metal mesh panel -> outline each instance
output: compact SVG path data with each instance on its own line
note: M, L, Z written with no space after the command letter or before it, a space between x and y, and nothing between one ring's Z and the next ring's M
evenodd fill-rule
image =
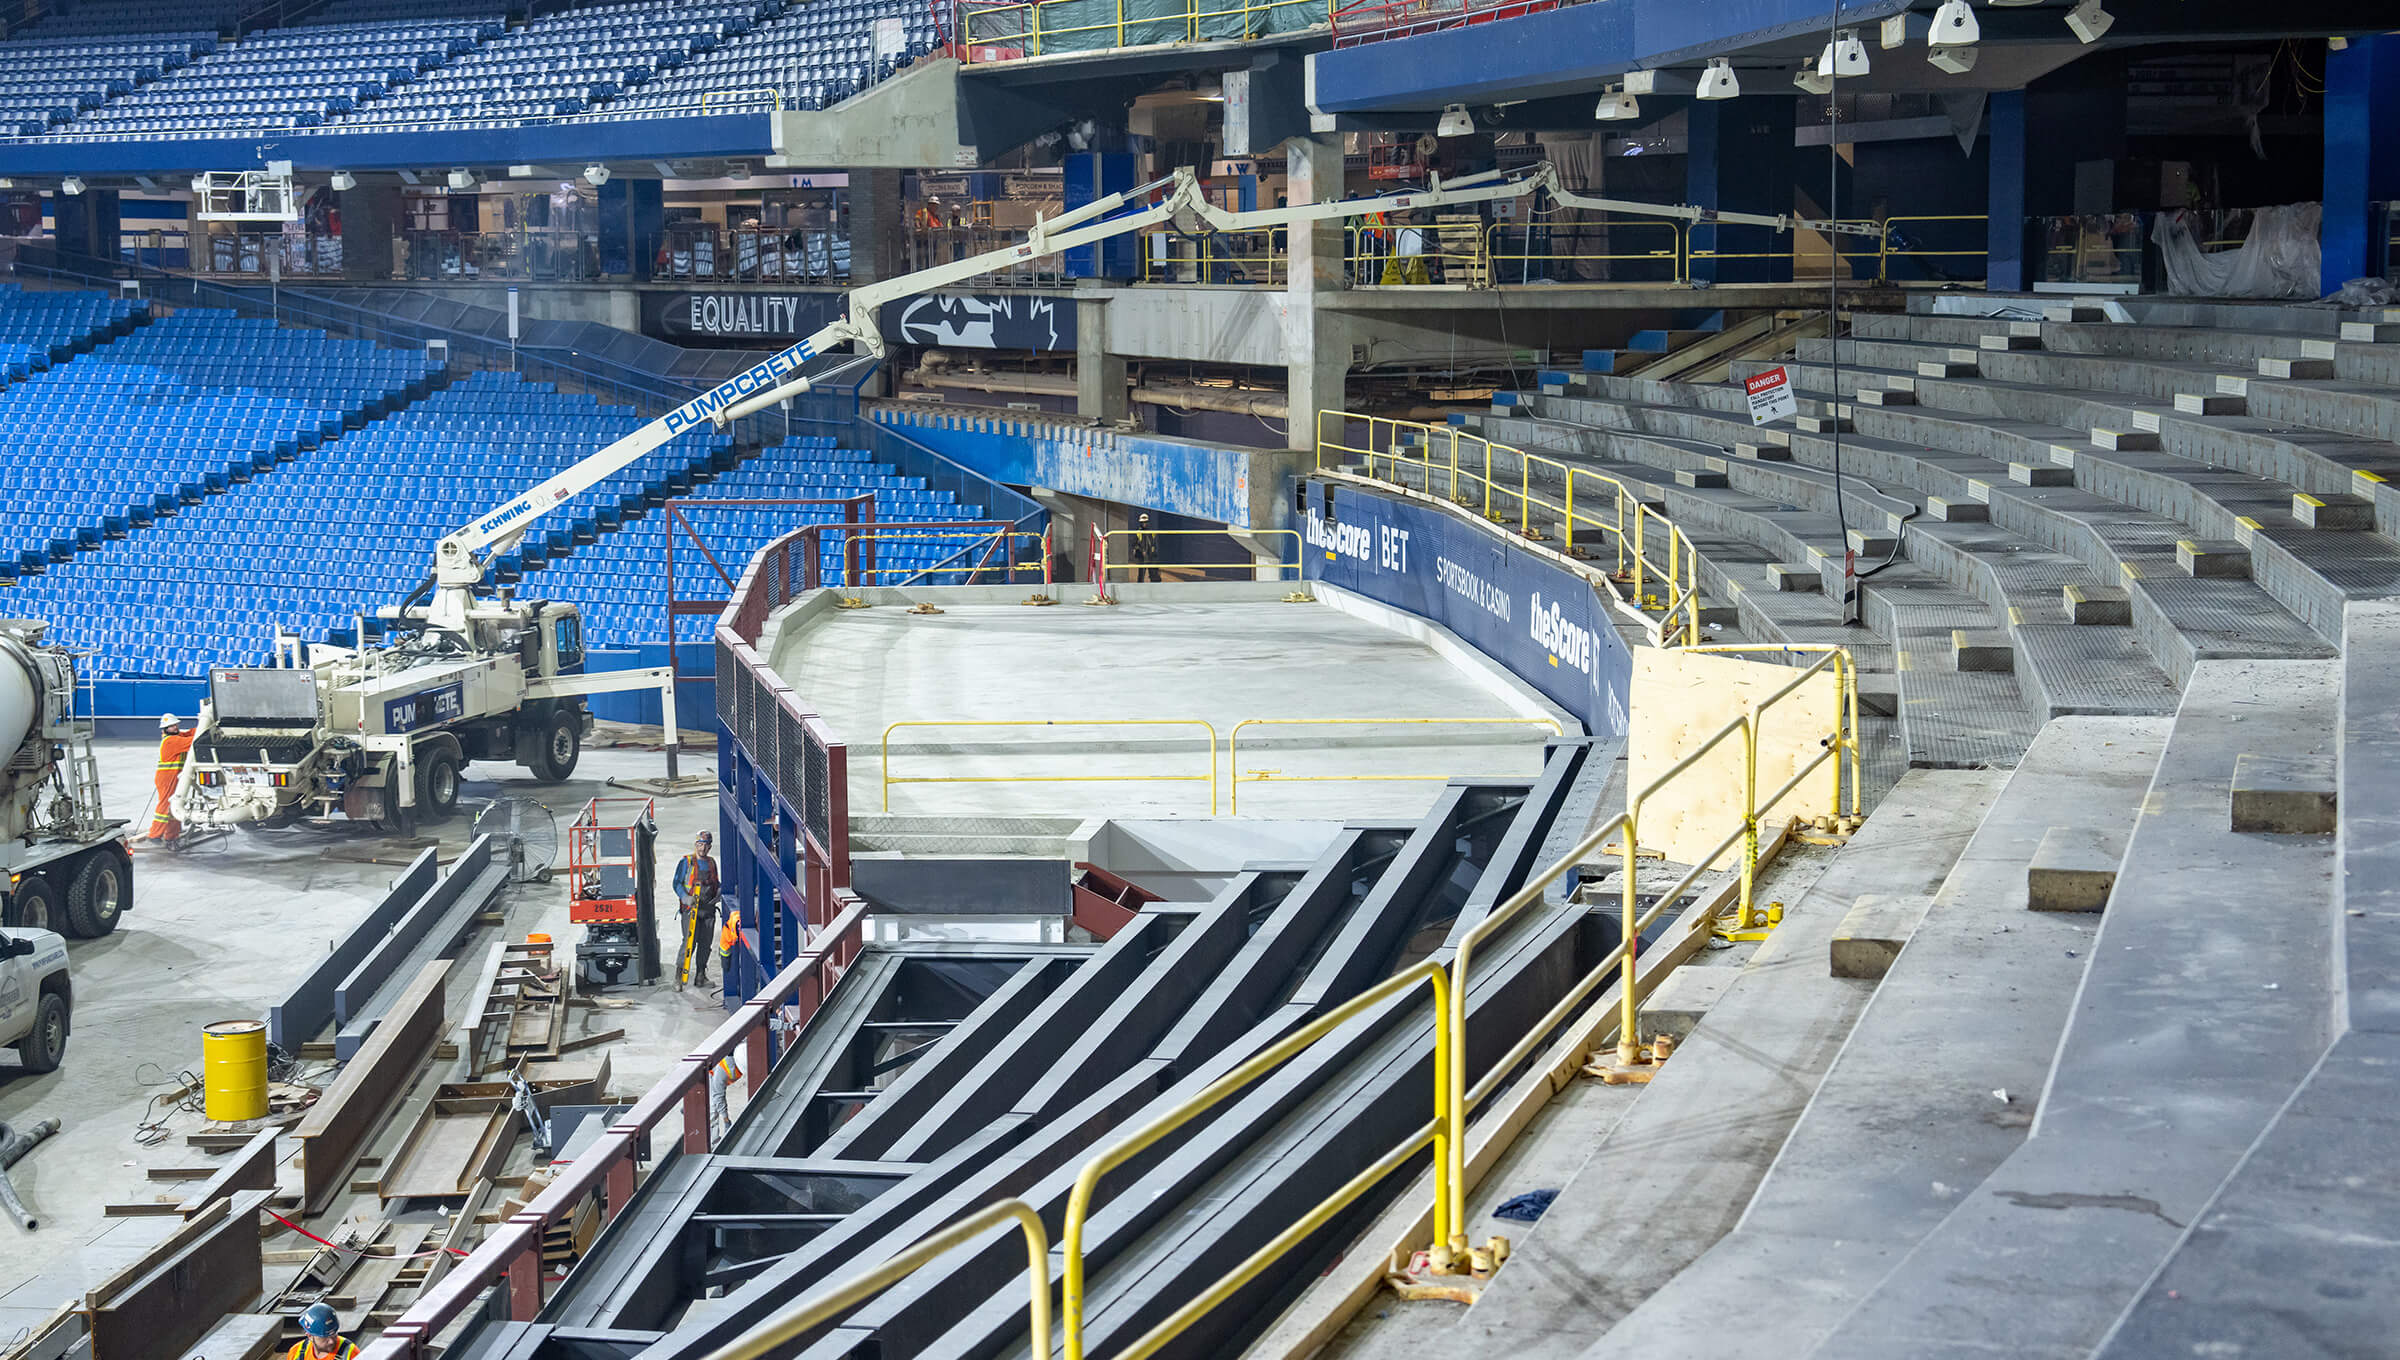
M805 741L805 762L802 810L807 830L820 845L832 845L828 802L829 759L825 745L814 731L807 731Z
M746 670L742 688L739 735L744 748L750 753L753 763L758 761L762 752L760 737L761 708L773 702L757 670Z
M777 790L786 802L796 809L804 806L805 771L806 767L805 744L806 740L801 720L789 707L779 704L775 716L776 746L775 782Z
M727 731L735 729L735 692L743 676L734 649L721 635L716 641L715 702L718 719Z

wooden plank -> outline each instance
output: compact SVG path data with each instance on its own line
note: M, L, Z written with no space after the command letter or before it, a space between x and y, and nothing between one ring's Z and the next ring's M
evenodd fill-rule
M160 1354L176 1354L193 1346L220 1318L257 1300L263 1291L262 1249L256 1223L266 1192L246 1191L233 1200L215 1202L150 1253L86 1296L93 1360L146 1360Z
M182 1360L261 1360L274 1350L281 1338L284 1319L278 1314L234 1313L225 1316L192 1347L183 1353Z
M302 1149L303 1203L309 1213L321 1212L345 1184L349 1167L414 1079L436 1041L443 1022L444 982L450 962L438 960L426 964L296 1131Z
M279 1130L270 1128L260 1130L228 1163L217 1169L209 1179L182 1202L179 1210L188 1215L196 1213L209 1204L241 1190L274 1190L277 1184L277 1145Z

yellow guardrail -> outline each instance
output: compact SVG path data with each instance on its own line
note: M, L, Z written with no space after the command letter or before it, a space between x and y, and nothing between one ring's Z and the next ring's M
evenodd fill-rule
M1988 217L1980 214L1958 214L1954 215L1916 215L1884 218L1878 269L1878 280L1890 281L1889 262L1895 259L1952 259L1982 263L1988 261L1988 244L1977 244L1971 247L1942 249L1913 246L1903 249L1893 249L1894 235L1905 235L1897 230L1905 224L1988 223Z
M1450 1009L1444 1021L1452 1053L1465 1053L1465 1005L1474 950L1535 902L1550 883L1607 846L1614 836L1621 856L1620 943L1581 978L1490 1072L1474 1098L1479 1102L1613 971L1620 971L1619 1062L1629 1066L1638 1062L1638 1009L1641 998L1637 938L1736 845L1744 845L1739 903L1741 918L1747 921L1752 909L1761 815L1794 790L1825 761L1839 756L1845 741L1839 722L1822 750L1770 796L1759 798L1756 785L1759 718L1829 667L1848 668L1848 652L1836 649L1726 724L1629 798L1627 810L1599 826L1554 864L1518 890L1462 935L1451 963ZM1743 737L1747 770L1742 821L1670 889L1656 896L1648 914L1640 914L1636 867L1641 806L1736 733ZM1452 1068L1443 1117L1451 1132L1448 1148L1454 1164L1436 1181L1436 1191L1456 1197L1448 1206L1436 1206L1435 1222L1464 1225L1464 1131L1469 1100L1462 1067ZM1437 1265L1455 1255L1465 1243L1440 1237L1434 1243ZM1834 814L1839 815L1840 783L1837 776Z
M1171 229L1158 229L1141 236L1144 283L1178 283L1278 285L1289 281L1289 244L1283 230L1229 234L1214 232L1191 236Z
M1216 815L1218 800L1217 736L1213 725L1204 720L1146 719L1090 719L1072 720L1027 719L1023 720L911 720L892 723L884 729L881 749L882 811L889 812L891 786L898 784L1086 783L1136 783L1203 782L1209 785L1210 815ZM1059 727L1197 727L1207 734L1208 769L1204 775L1136 775L1090 774L1081 775L895 776L890 773L892 733L903 728L1055 728Z
M1367 475L1408 487L1408 480L1391 474L1410 467L1421 473L1417 489L1479 512L1487 519L1506 526L1513 517L1517 531L1526 538L1543 538L1534 510L1550 512L1569 556L1579 556L1578 531L1613 544L1618 558L1614 576L1629 587L1633 606L1658 617L1659 641L1667 643L1681 615L1684 645L1699 643L1697 553L1684 533L1620 479L1468 434L1454 427L1337 411L1321 411L1318 416L1318 469L1327 469L1330 454L1363 458ZM1538 466L1555 479L1563 498L1554 502L1531 486L1530 473ZM1363 427L1362 444L1343 443L1353 425ZM1509 486L1504 464L1513 458L1518 475ZM1650 587L1665 582L1663 600ZM1606 508L1601 515L1590 512L1595 503Z
M1240 770L1238 751L1239 737L1245 728L1268 726L1304 727L1351 726L1547 726L1555 736L1563 731L1558 721L1548 718L1494 718L1345 718L1323 719L1245 719L1235 725L1228 737L1228 756L1231 815L1239 815L1239 787L1245 783L1350 782L1419 782L1442 781L1454 777L1454 772L1419 774L1286 775L1279 771L1255 771L1246 778Z
M1620 986L1615 1032L1620 1063L1628 1071L1640 1070L1639 1006L1681 957L1681 945L1668 947L1668 965L1646 976L1640 972L1639 938L1737 846L1743 847L1737 909L1746 921L1752 914L1764 817L1829 760L1836 762L1830 823L1841 824L1844 796L1841 763L1846 754L1853 765L1847 807L1857 816L1855 668L1847 649L1829 644L1712 646L1711 651L1825 653L1721 727L1629 797L1627 811L1607 820L1463 933L1448 965L1429 957L1335 1007L1085 1160L1069 1195L1062 1231L1064 1352L1067 1360L1085 1357L1086 1231L1102 1177L1368 1010L1427 986L1434 999L1433 1074L1436 1088L1433 1118L1354 1176L1197 1296L1117 1352L1115 1360L1146 1360L1428 1147L1433 1165L1432 1266L1438 1273L1457 1274L1468 1268L1465 1149L1468 1111L1484 1102L1613 975ZM1477 950L1524 913L1564 874L1603 852L1620 855L1620 942L1562 994L1471 1089L1465 1082L1466 1002ZM1642 808L1726 742L1737 737L1743 742L1745 774L1740 818L1721 841L1642 911L1637 872ZM1776 789L1761 794L1757 774L1762 720L1816 677L1831 672L1844 688L1820 750ZM863 1277L803 1306L808 1319L766 1340L743 1339L708 1360L749 1360L964 1240L952 1236L929 1239L896 1260L872 1284ZM1033 1322L1035 1355L1046 1355L1047 1323L1039 1297ZM975 1231L987 1229L1022 1205L1008 1200L987 1210ZM1035 1293L1042 1296L1047 1274L1035 1270Z
M875 545L915 540L957 545L952 557L981 545L992 545L982 561L950 566L916 567L867 567L861 571L872 579L850 583L858 586L880 585L886 577L904 578L921 575L970 575L982 573L1008 573L1013 582L1017 571L1031 571L1037 578L1044 568L1039 545L1046 535L1039 531L985 531L963 530L922 532L900 531L893 532L865 531L841 535L838 542L845 550L849 544ZM1018 540L1030 540L1037 544L1033 563L1018 562L1009 549Z
M1700 654L1747 655L1785 654L1797 656L1828 655L1837 658L1835 668L1842 727L1838 737L1847 766L1847 815L1854 819L1862 814L1859 741L1860 719L1856 666L1845 645L1828 643L1713 643L1686 649ZM1839 818L1845 813L1838 797L1834 815Z
M1681 224L1668 220L1637 219L1617 222L1579 222L1547 225L1495 221L1487 231L1484 249L1495 283L1510 283L1512 271L1521 282L1535 276L1536 266L1559 266L1582 262L1621 262L1666 263L1669 271L1667 282L1688 282L1683 257L1684 239ZM1665 232L1664 249L1582 250L1573 247L1602 232L1613 247L1617 233L1644 235L1651 232ZM1507 249L1506 235L1516 233L1520 249ZM1537 234L1548 244L1542 251L1533 249ZM1569 248L1558 248L1562 240Z
M1125 529L1108 531L1102 535L1102 583L1109 581L1108 573L1122 569L1137 570L1142 568L1204 570L1234 570L1255 571L1267 565L1256 558L1237 562L1167 562L1145 563L1114 559L1109 550L1110 543L1147 534L1155 536L1200 536L1229 537L1233 531L1222 529ZM1275 563L1277 580L1300 579L1302 538L1296 529L1257 529L1240 532L1260 538L1289 538L1292 543L1292 559Z
M1084 1163L1071 1192L1062 1229L1064 1360L1084 1360L1085 1230L1101 1177L1178 1129L1189 1120L1299 1054L1361 1013L1424 985L1432 989L1437 1018L1451 1010L1449 978L1440 964L1429 958L1395 974L1270 1046L1175 1107L1106 1147ZM1437 1183L1436 1232L1447 1238L1456 1220L1441 1217L1443 1206L1457 1201L1445 1179L1455 1162L1454 1134L1438 1114L1397 1148L1353 1178L1202 1293L1115 1354L1114 1360L1145 1360L1255 1277L1259 1272L1428 1145L1432 1147ZM1458 1055L1446 1029L1437 1025L1434 1044L1435 1107L1438 1113Z
M1266 16L1282 11L1294 12L1294 22L1301 27L1332 23L1334 7L1330 0L1272 0L1206 7L1194 0L1185 9L1132 12L1122 0L1100 11L1105 16L1095 21L1086 18L1096 10L1089 0L1033 0L1029 3L974 5L962 10L963 43L974 49L1008 49L1024 56L1039 56L1054 51L1087 51L1112 47L1264 36ZM1060 23L1044 18L1051 10L1064 10L1074 22ZM1005 59L971 55L971 60Z
M1019 1227L1027 1248L1031 1347L1034 1360L1050 1360L1052 1339L1047 1232L1038 1214L1020 1199L1008 1199L990 1205L924 1238L886 1262L852 1276L825 1293L807 1296L793 1307L710 1353L704 1360L758 1360L867 1299L945 1253L1012 1222Z

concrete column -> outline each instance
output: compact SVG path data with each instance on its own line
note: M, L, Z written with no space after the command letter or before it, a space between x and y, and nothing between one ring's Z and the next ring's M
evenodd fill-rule
M1076 298L1076 343L1077 415L1111 424L1124 423L1129 414L1126 359L1110 350L1108 323L1110 298L1106 292L1079 292Z
M2383 275L2386 228L2378 228L2372 205L2400 197L2400 109L2400 36L2353 38L2345 50L2327 54L2323 106L2323 212L2320 293L2331 293L2352 278Z
M1288 233L1290 281L1284 317L1289 418L1287 448L1300 451L1314 450L1317 412L1346 408L1346 379L1352 358L1348 317L1324 305L1329 295L1344 290L1343 220L1330 220L1291 228ZM1288 197L1292 205L1338 200L1344 196L1343 139L1337 134L1294 138L1286 142Z
M2038 276L2024 199L2027 153L2026 96L2023 91L1997 91L1988 96L1986 115L1989 143L1989 186L1987 200L1987 287L1988 291L2027 292Z
M850 281L853 286L893 278L907 271L903 247L907 225L901 190L902 171L888 169L852 170L847 196L850 238Z
M1795 101L1787 96L1691 102L1688 113L1687 201L1699 207L1779 216L1794 210ZM1789 282L1793 276L1789 234L1754 226L1694 226L1690 238L1695 257L1690 273L1696 282ZM1702 259L1702 250L1730 256L1763 258ZM1845 216L1859 215L1845 204Z
M343 278L353 281L378 281L395 276L395 240L403 226L403 195L398 185L371 187L361 187L339 193L336 201L342 220Z

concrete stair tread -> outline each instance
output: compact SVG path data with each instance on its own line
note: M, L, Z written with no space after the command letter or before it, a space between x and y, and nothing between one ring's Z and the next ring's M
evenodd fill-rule
M1827 1357L1958 1354L2004 1335L2015 1355L2085 1354L2097 1345L2300 1082L2330 1034L2332 1000L2324 963L2331 945L2332 837L2229 835L2224 812L2236 755L2249 750L2328 754L2336 724L2336 665L2310 661L2206 662L2194 674L2148 790L2029 1138L1880 1281L1811 1354Z
M1913 762L1932 768L1979 768L2014 765L2039 728L2029 712L2015 676L2002 672L1957 672L1948 666L1946 632L1938 645L1912 651L1904 642L1896 650L1900 728Z
M1829 940L1861 894L1931 894L1938 886L2001 786L1993 774L1958 771L1911 771L1791 909L1667 1063L1563 1187L1537 1222L1513 1233L1512 1257L1432 1353L1501 1350L1523 1357L1573 1356L1592 1343L1648 1292L1666 1283L1704 1251L1752 1195L1776 1150L1871 996L1872 983L1831 977L1826 962ZM1691 1226L1662 1238L1655 1228L1667 1219L1686 1219Z
M2246 376L2254 372L2247 366L2190 360L2076 353L2044 349L2028 351L1982 351L1981 365L2005 371L1986 375L2006 379L2009 367L2049 367L2085 390L2145 395L2168 401L2182 392L2217 394L2217 379L2223 375ZM1876 347L1863 352L1870 359L1915 352L1920 363L1956 347L1932 341L1880 339L1857 340L1846 336L1840 343ZM1821 360L1833 340L1804 340L1797 351L1801 360Z
M2019 1147L2098 926L2097 918L2024 912L2026 862L2062 807L2089 809L2120 833L2129 828L2167 732L2167 719L2068 717L2046 723L1979 825L1792 1130L1734 1231L1625 1318L1587 1355L1596 1360L1779 1360L1822 1338L1904 1250L1938 1226L1957 1197ZM1726 1297L1755 1290L1772 1292L1773 1308L1726 1308Z

